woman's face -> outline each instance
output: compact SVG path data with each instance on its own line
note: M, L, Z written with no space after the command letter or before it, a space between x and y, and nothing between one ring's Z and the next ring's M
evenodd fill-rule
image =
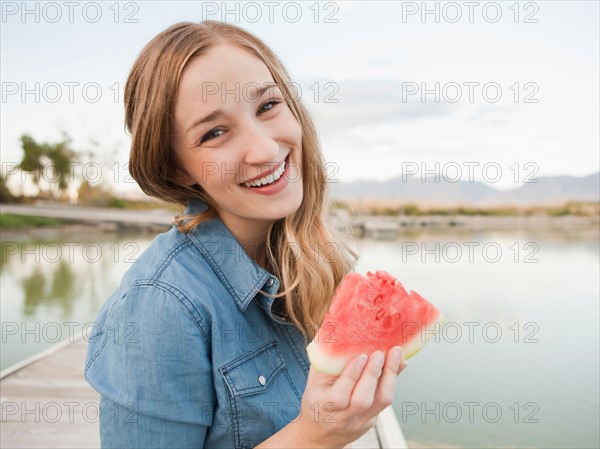
M175 106L175 127L172 145L179 162L185 173L181 174L180 181L188 185L199 184L214 201L219 216L234 235L252 235L265 230L272 221L289 215L298 209L303 199L301 168L301 149L302 130L267 68L262 61L247 51L231 45L219 45L190 60L183 71ZM262 187L249 187L247 182L274 171L274 174L262 180ZM257 96L256 92L261 88L267 88ZM272 182L280 174L279 180Z

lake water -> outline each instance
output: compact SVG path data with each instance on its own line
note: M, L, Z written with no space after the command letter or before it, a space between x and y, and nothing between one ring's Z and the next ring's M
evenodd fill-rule
M91 332L96 315L101 305L118 285L123 274L149 245L153 239L151 235L133 236L113 234L75 233L70 234L46 232L44 236L32 237L27 235L6 237L4 232L0 252L0 266L2 333L0 357L0 368L4 369L51 346L60 340L76 338Z
M447 320L423 350L409 361L409 366L398 379L394 409L410 447L489 447L600 448L599 415L599 345L600 251L598 231L578 232L448 232L416 232L404 234L398 240L355 240L353 244L361 257L356 271L386 270L439 307ZM1 257L1 307L2 321L1 364L3 369L71 335L81 335L92 323L101 304L117 286L123 274L150 243L153 236L79 235L48 235L44 238L3 237Z

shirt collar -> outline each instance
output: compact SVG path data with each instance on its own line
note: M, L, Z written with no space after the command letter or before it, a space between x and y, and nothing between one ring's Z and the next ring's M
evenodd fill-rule
M199 225L187 234L202 253L223 284L229 291L240 310L244 311L260 289L272 293L277 292L279 288L279 280L254 261L246 252L235 237L218 216ZM184 214L195 214L207 209L208 205L200 199L194 199L189 202ZM267 282L269 278L273 279L271 286Z

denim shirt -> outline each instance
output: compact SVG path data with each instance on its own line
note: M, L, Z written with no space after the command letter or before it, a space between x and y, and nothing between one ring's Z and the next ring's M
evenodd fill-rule
M274 300L257 292L261 289L271 294L279 291L279 280L251 259L219 218L214 218L198 226L188 234L180 233L176 227L158 236L124 276L120 285L101 308L89 339L85 373L86 380L100 393L100 433L102 447L143 448L153 447L178 448L253 448L298 417L309 370L309 363L303 338L298 328L275 313ZM192 200L185 213L195 213L207 207L204 201Z

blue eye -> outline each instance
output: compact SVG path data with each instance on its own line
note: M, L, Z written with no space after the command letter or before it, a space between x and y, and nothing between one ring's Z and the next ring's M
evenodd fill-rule
M208 140L211 140L218 137L222 136L214 134L220 132L224 132L226 131L220 128L215 128L204 135L198 143L198 146ZM277 104L282 102L277 100L272 100L263 104L259 109L259 115L262 115L262 113L267 112L273 109ZM271 106L269 109L263 109L267 106Z
M212 130L205 134L201 139L199 143L202 143L206 141L207 140L212 140L213 137L209 138L211 136L218 132L222 132L225 130L219 129L218 128L213 130ZM216 136L213 138L219 137L221 136Z
M266 110L268 111L273 109L276 105L280 103L280 101L274 100L270 101L269 101L261 106L260 110L262 110L265 106L272 105L272 107Z

